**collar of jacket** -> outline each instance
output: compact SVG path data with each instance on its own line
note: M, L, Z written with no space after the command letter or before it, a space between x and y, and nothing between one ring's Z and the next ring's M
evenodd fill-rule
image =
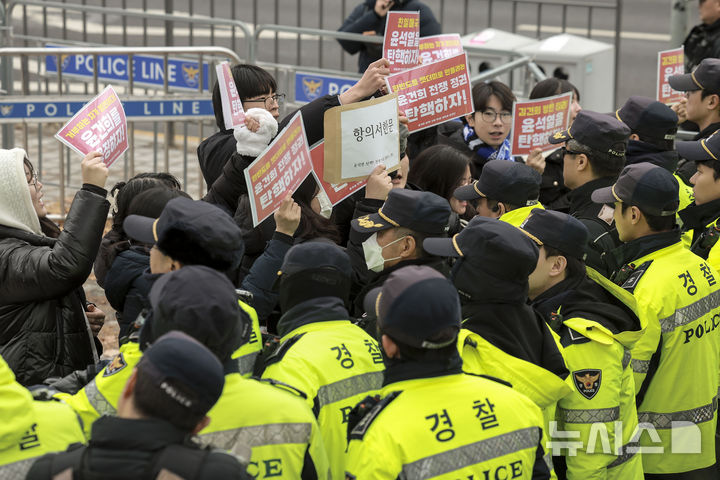
M635 260L643 257L651 253L679 242L681 233L677 227L670 231L663 232L641 237L626 243L613 250L612 253L618 261L617 265L625 265Z
M644 330L644 326L637 314L637 304L632 294L613 283L591 268L586 271L577 272L537 297L532 305L543 317L558 335L564 328L570 328L593 340L609 345L614 338L629 349L637 341ZM562 322L551 322L554 313L558 313Z
M56 239L14 228L0 225L0 239L9 238L15 238L23 241L35 246L47 246L51 247L56 243Z
M679 160L679 156L675 150L665 151L649 143L641 141L630 140L628 144L626 155L626 165L635 164L645 162L661 167L673 173L677 170Z
M522 302L516 303L503 303L469 304L463 306L463 328L479 335L495 347L512 356L539 366L561 378L565 379L569 373L561 354L549 328L544 319L528 305Z
M595 190L606 187L611 186L615 183L616 178L612 177L602 177L590 181L571 191L568 195L570 203L569 212L573 215L586 209L589 207L598 205L591 200L591 195Z
M720 128L720 122L716 122L711 124L697 134L693 139L695 141L709 137L711 135Z
M341 299L337 297L317 297L300 303L294 306L282 315L278 323L277 328L279 336L283 337L297 328L307 324L335 320L349 320L350 316Z
M452 355L448 358L444 360L429 360L423 361L409 360L391 359L384 355L384 359L386 364L386 369L384 375L383 387L387 385L407 380L423 378L431 378L448 375L462 373L462 360L458 351L454 349Z
M90 448L110 449L119 451L128 450L156 451L170 444L184 444L189 437L189 432L181 430L165 420L152 418L142 419L129 419L112 416L104 416L93 422L91 438L89 444Z
M703 229L720 217L720 198L702 205L696 205L694 202L678 213L683 223L683 231L687 231L697 229Z

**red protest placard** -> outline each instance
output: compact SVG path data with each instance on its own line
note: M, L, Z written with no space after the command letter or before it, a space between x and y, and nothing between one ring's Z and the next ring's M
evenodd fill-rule
M680 48L658 52L657 100L666 104L671 104L676 103L684 97L684 93L673 90L670 86L668 79L671 75L684 74L684 50L682 46Z
M390 73L399 72L411 68L419 64L419 27L420 23L419 12L401 11L399 12L388 12L387 16L383 47L383 57L390 61Z
M102 92L88 103L65 124L56 134L56 138L77 152L84 156L93 151L100 151L103 155L103 161L108 167L128 149L127 126L125 113L121 101L112 86L107 86Z
M409 121L408 128L411 133L473 112L472 99L470 81L467 69L467 55L463 53L453 57L426 65L419 66L406 71L390 75L385 79L389 92L398 93L398 105L400 110L404 111Z
M301 112L298 112L284 129L244 172L250 200L254 227L258 225L277 210L287 194L294 192L312 171L312 167Z
M557 148L548 142L548 137L559 131L565 130L568 126L573 92L569 92L560 95L534 100L515 102L513 106L513 122L511 144L511 155L528 155L530 151L539 148L544 151Z
M336 184L332 184L323 180L324 176L324 142L320 142L311 149L310 153L313 169L313 173L317 182L328 197L333 206L339 203L346 198L365 186L367 182L366 180Z
M460 54L464 52L461 39L459 34L442 34L425 37L421 37L419 42L420 62L424 65Z
M230 68L229 62L224 62L216 66L216 71L221 98L224 123L226 129L231 129L238 126L244 126L245 122L245 118L244 111L240 97L237 91L237 87L233 78Z

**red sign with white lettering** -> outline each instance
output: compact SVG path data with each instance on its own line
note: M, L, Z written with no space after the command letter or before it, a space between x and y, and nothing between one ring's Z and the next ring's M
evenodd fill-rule
M539 148L544 151L558 148L548 142L548 137L567 128L569 121L573 92L569 92L560 95L534 100L515 102L513 106L513 122L511 144L511 155L528 155L532 150Z
M389 61L391 73L402 71L420 64L419 55L419 27L420 23L419 12L399 11L401 12L388 12L383 47L383 57Z
M365 186L367 182L366 180L351 182L347 182L339 184L332 184L323 180L324 176L324 142L320 142L310 150L310 154L315 177L317 182L328 197L332 205L334 206Z

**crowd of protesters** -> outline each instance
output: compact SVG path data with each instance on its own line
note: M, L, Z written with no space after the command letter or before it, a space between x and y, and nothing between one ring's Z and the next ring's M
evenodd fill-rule
M272 75L256 65L234 65L231 71L247 115L244 126L226 130L218 84L212 94L218 131L200 144L197 157L209 190L201 200L193 200L170 173L146 172L105 190L108 171L97 151L82 159L82 185L61 229L46 217L41 179L24 149L0 150L0 445L0 478L95 478L510 479L717 479L720 442L717 413L720 375L720 133L720 59L704 59L691 73L670 77L670 85L687 96L673 107L635 95L611 112L582 111L579 90L568 81L549 77L532 88L531 99L572 92L569 127L548 138L554 149L514 158L509 143L514 92L500 81L480 82L472 87L473 114L409 135L400 111L399 168L391 172L380 164L368 175L365 187L333 207L312 175L266 220L254 227L244 171L289 122L295 112L279 119L282 96ZM360 59L363 77L343 94L324 96L300 108L309 145L323 140L325 111L384 94L389 63L367 51ZM82 287L93 269L119 322L119 353L106 361L97 337L105 314L86 300ZM375 21L394 3L377 0L358 7L345 24ZM693 141L675 141L679 123L694 121L700 131Z

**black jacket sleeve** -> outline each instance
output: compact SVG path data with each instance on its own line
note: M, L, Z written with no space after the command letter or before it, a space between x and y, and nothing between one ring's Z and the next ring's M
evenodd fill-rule
M342 24L338 31L343 32L363 34L362 32L375 30L382 19L378 16L372 8L368 8L367 4L364 1L363 4L359 5L354 9ZM345 51L353 55L365 47L365 43L356 41L339 39L338 42Z
M303 122L307 138L308 145L313 145L324 138L324 115L327 110L333 107L340 105L339 99L337 95L327 95L314 100L285 116L278 126L278 132L281 132L288 124L298 110L302 113Z
M242 194L247 194L248 190L244 175L244 171L254 159L251 157L241 155L236 152L231 155L230 159L226 162L221 174L215 181L208 192L202 200L222 207L228 211L231 215L237 210L239 198Z
M0 303L15 304L48 300L66 295L82 285L90 274L101 241L110 203L102 196L84 189L77 192L66 219L64 229L53 246L38 246L25 243L7 251L0 258L0 271L13 273L6 276L0 284Z

